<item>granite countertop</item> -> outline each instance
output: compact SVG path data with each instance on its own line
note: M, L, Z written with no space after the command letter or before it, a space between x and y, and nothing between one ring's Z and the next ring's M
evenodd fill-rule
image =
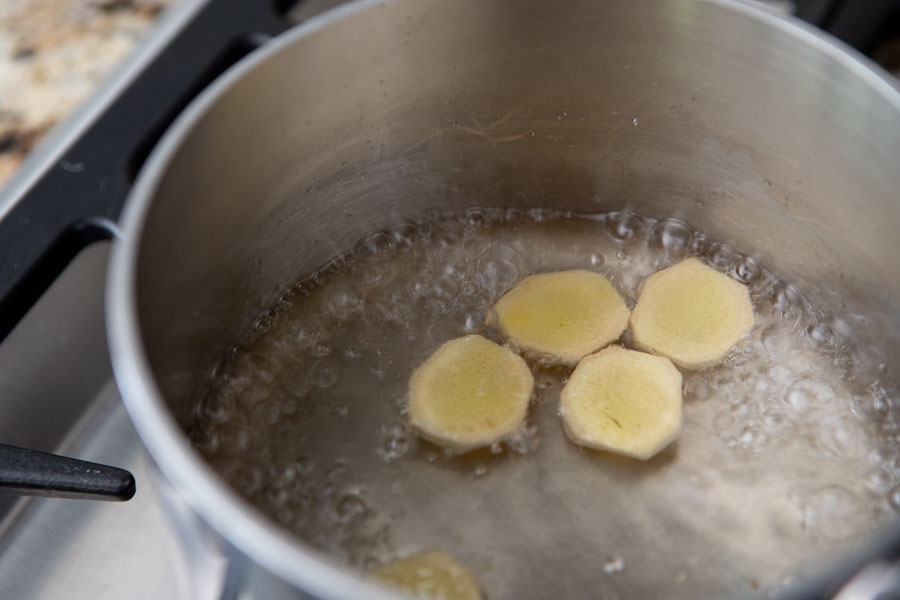
M90 95L104 78L137 44L163 9L176 0L0 0L0 186L9 177L30 150L52 126L61 120Z

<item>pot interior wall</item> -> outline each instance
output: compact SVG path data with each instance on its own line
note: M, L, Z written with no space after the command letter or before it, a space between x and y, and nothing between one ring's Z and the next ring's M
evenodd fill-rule
M221 351L246 335L254 318L265 312L286 286L319 267L367 233L435 210L471 207L554 207L589 213L628 209L650 217L677 217L748 254L794 282L826 308L867 316L853 326L870 351L895 356L900 335L892 300L900 293L899 206L900 103L859 66L773 21L719 3L666 0L567 3L565 9L544 1L394 0L349 12L338 20L312 27L224 89L185 137L155 191L142 236L137 278L140 323L148 358L175 416L187 427L198 388Z

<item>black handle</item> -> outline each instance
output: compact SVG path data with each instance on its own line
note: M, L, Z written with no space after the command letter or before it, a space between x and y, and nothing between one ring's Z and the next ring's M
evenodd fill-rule
M74 459L0 444L0 493L32 496L117 501L129 500L136 491L135 481L130 472L121 469Z
M91 242L111 236L104 223L117 220L134 176L152 147L166 128L190 100L223 71L269 37L287 29L283 14L293 2L289 0L209 0L191 18L176 35L106 108L102 114L69 146L35 184L13 200L10 210L0 221L0 342L11 331L28 310L77 253Z

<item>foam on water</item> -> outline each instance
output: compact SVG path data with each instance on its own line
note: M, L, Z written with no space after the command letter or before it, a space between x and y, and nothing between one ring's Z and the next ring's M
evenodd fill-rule
M785 577L900 510L900 457L895 414L871 364L860 360L848 323L857 317L825 315L793 283L782 281L754 258L742 255L676 219L651 220L628 212L577 216L549 210L471 209L459 215L437 215L421 223L404 222L366 237L353 249L297 285L257 325L255 333L217 365L208 390L197 407L192 441L226 480L260 510L305 541L357 567L366 568L405 553L441 546L468 564L483 565L477 575L491 598L547 597L578 578L597 592L640 589L651 565L662 580L679 582L666 595L716 594L751 581L763 592L778 588ZM716 368L685 373L684 427L677 444L647 464L578 449L565 440L555 411L559 393L571 371L545 356L524 354L535 374L535 394L527 422L512 440L462 457L454 457L415 436L405 420L406 385L412 370L448 339L476 332L503 343L497 331L488 325L493 304L525 275L580 267L606 274L632 308L646 276L692 255L749 286L756 314L754 329ZM531 565L523 547L550 553L566 565L551 576ZM725 576L708 567L718 560L732 565ZM704 541L684 547L685 535ZM661 568L659 552L673 552Z

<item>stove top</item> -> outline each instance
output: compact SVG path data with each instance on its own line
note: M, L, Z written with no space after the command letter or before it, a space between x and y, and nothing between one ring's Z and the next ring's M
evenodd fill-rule
M136 173L164 129L197 92L245 54L288 27L341 2L337 0L308 0L293 7L291 0L182 0L165 15L153 35L87 107L52 134L41 155L31 157L0 195L0 381L0 440L5 443L128 468L137 477L138 492L130 502L115 504L78 500L24 499L0 496L0 599L205 599L222 598L216 586L200 591L190 573L192 563L164 507L166 491L159 489L153 466L126 415L113 380L107 352L103 312L103 290L110 240L115 236L115 222ZM900 0L799 0L764 2L774 10L790 12L836 34L860 50L882 60L886 68L900 69Z

